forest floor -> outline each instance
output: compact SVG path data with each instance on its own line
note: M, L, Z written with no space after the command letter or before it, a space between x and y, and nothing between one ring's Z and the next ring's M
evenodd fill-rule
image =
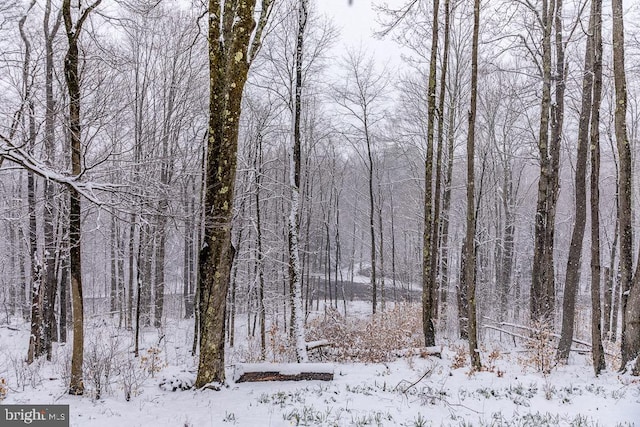
M640 378L609 370L597 378L593 375L589 355L573 354L567 366L554 366L548 374L539 373L537 366L545 352L492 344L482 348L483 372L470 372L465 343L441 340L442 358L421 355L420 349L404 349L386 360L368 363L334 362L334 381L236 383L232 381L234 364L243 361L251 362L254 343L244 343L228 353L228 384L219 391L185 389L194 381L197 360L190 355L193 321L169 320L163 330L148 328L143 331L139 358L133 358L132 332L110 326L110 322L95 316L87 321L85 344L85 396L76 397L65 394L69 376L70 345L55 345L52 361L39 360L30 365L24 363L29 334L28 324L14 322L0 326L0 378L6 382L3 404L69 404L71 426L185 426L194 427L217 426L457 426L640 426Z

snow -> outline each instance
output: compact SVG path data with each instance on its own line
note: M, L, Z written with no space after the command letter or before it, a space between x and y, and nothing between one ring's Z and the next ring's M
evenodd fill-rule
M321 363L244 363L240 364L234 365L234 373L233 377L235 381L241 376L246 373L253 372L276 372L285 375L297 375L310 372L325 373L334 373L335 368L333 364Z
M164 328L165 338L159 342L156 329L150 328L142 331L141 358L133 359L130 350L132 345L131 332L105 326L104 322L87 325L85 354L111 354L133 363L112 366L111 379L98 399L92 397L91 379L85 374L86 394L81 397L67 395L65 378L70 345L55 345L52 363L42 359L29 366L23 363L29 336L28 324L15 321L0 327L0 378L6 378L9 390L3 404L70 404L71 426L109 427L119 425L130 427L143 426L286 426L297 425L320 426L418 426L501 425L505 426L576 425L597 426L638 425L640 418L640 378L610 372L594 377L589 356L572 355L569 366L555 367L549 376L537 372L523 360L523 353L505 348L498 357L490 358L488 349L481 349L487 371L471 373L468 364L454 369L457 353L467 343L442 341L434 350L442 351L442 359L411 353L390 363L278 364L236 364L236 370L269 367L294 374L304 370L333 369L334 381L230 383L219 391L191 389L198 360L190 355L190 330L193 324L188 321L173 321ZM128 402L125 398L125 384L118 379L128 368L140 376ZM228 378L232 377L234 368L228 366Z

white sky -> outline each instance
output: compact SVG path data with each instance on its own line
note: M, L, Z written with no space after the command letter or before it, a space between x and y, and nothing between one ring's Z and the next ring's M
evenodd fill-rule
M361 43L371 54L375 55L379 64L389 61L393 64L399 64L400 60L399 46L391 41L389 37L383 40L374 37L373 33L381 28L376 21L376 14L373 9L373 3L380 3L380 0L353 0L353 4L349 6L349 0L315 0L315 6L320 13L332 17L335 24L340 31L341 39L337 48L338 53L348 47L358 47ZM403 4L407 0L384 0L389 4L394 6Z

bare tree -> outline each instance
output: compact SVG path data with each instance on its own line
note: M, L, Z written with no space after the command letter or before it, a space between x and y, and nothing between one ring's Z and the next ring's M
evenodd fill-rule
M81 206L80 193L74 188L70 188L70 204L69 219L71 283L73 314L73 344L69 393L73 395L80 395L84 394L83 371L83 352L84 332L82 288L81 239ZM81 12L75 24L73 20L70 0L63 0L62 12L69 45L64 62L64 73L69 95L69 123L71 143L71 159L72 175L79 176L82 172L83 159L81 135L81 117L80 113L81 99L79 64L80 59L78 41L84 23L91 12L100 4L102 0L97 0Z
M435 346L435 331L433 320L437 312L435 272L434 268L437 257L437 234L433 213L433 157L434 133L436 110L436 94L437 78L436 74L437 62L438 40L439 36L438 29L439 0L433 0L433 17L430 61L427 100L428 107L427 126L427 143L425 161L424 219L423 236L423 287L422 302L423 332L426 346Z
M567 264L564 291L562 318L562 329L556 358L563 363L567 362L573 338L575 311L575 304L582 262L582 252L586 220L586 173L589 150L589 127L592 116L593 82L594 78L594 42L595 10L596 4L592 1L589 23L589 33L586 44L582 90L582 100L577 139L577 155L575 167L575 217Z
M591 194L591 300L592 308L591 315L592 361L595 375L599 375L606 366L602 341L601 299L600 288L601 275L600 224L600 134L599 130L600 122L600 109L602 93L602 0L592 0L595 5L592 8L594 24L590 32L593 36L593 71L594 75L593 88L593 103L591 116L590 139L591 174L590 188Z
M299 228L300 220L300 185L301 151L300 118L302 99L303 60L305 31L308 17L308 0L300 0L298 6L298 25L296 47L295 78L295 92L293 106L293 133L292 146L289 151L289 182L291 193L291 202L288 226L289 272L291 307L291 323L292 337L295 343L296 358L298 362L308 362L304 330L304 321L302 303L302 270L300 260L300 251L299 244L300 232Z
M549 137L549 131L551 115L551 74L552 70L551 47L551 38L555 5L555 0L542 0L541 11L536 11L536 16L543 31L542 42L542 97L540 107L540 123L538 137L538 143L540 170L535 220L535 241L531 288L531 320L548 322L553 321L555 298L554 263L553 254L554 249L555 203L557 199L557 162L559 151L558 141Z
M199 271L200 351L196 387L203 387L212 382L225 382L224 354L226 301L231 269L235 251L231 243L231 224L233 212L233 199L237 160L237 147L242 95L249 68L260 46L263 32L271 12L272 0L261 0L258 22L253 19L258 5L256 0L241 0L237 3L209 0L209 21L210 108L205 183L205 194L204 201L205 223L203 243L199 258Z
M480 12L480 0L474 0L474 23L472 49L471 96L468 122L467 149L467 178L466 182L467 196L466 230L465 239L466 244L465 257L465 282L467 286L468 310L468 324L469 348L472 368L476 370L481 370L481 363L478 345L476 310L476 219L476 212L474 200L475 194L475 175L474 170L475 164L474 160L475 154L475 125L477 105L478 77L478 55Z
M620 279L622 295L622 336L621 347L622 361L621 368L625 369L627 363L636 357L640 351L640 282L637 278L633 282L633 241L632 220L633 216L632 207L632 164L630 142L628 137L626 120L627 106L627 95L624 48L624 28L622 0L612 0L613 29L613 60L615 91L615 133L619 162L618 193L618 204L620 235Z
M352 51L348 52L345 64L347 75L347 82L338 89L336 95L338 104L343 107L355 123L350 125L352 131L344 134L357 149L360 141L364 143L365 153L357 152L366 169L368 182L369 213L368 224L370 243L370 257L371 267L370 280L372 288L372 311L374 315L377 311L378 297L377 266L375 220L376 206L374 175L377 166L376 157L376 142L375 127L382 118L378 105L385 95L387 81L385 71L377 72L372 58L366 57L365 52L361 50L356 52Z

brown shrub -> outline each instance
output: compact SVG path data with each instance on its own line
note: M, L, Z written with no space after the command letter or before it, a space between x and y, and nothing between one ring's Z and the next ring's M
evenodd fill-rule
M396 359L401 350L422 347L421 307L418 305L398 304L393 309L365 318L350 317L346 318L334 309L329 309L325 315L309 320L307 327L307 341L326 339L332 344L331 350L325 351L327 359L337 362L383 362Z

